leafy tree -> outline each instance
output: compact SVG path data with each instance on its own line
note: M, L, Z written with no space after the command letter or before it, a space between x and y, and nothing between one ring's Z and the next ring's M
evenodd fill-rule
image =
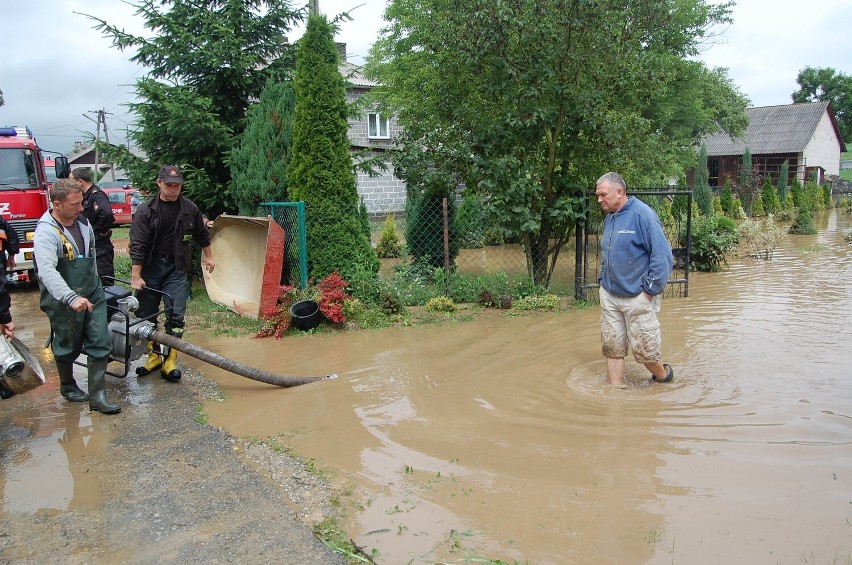
M713 199L711 190L709 184L707 161L707 146L703 144L698 154L697 163L695 170L695 199L702 215L707 216L713 214Z
M358 267L376 273L380 264L359 220L359 199L349 151L346 92L345 82L338 70L340 56L333 40L333 27L323 15L309 15L306 31L298 46L295 85L296 100L293 136L293 153L287 176L291 199L306 202L307 226L307 244L309 251L309 269L312 276L322 278L334 271L348 280Z
M178 163L186 168L184 193L212 215L234 207L226 187L231 177L226 158L244 130L250 101L258 99L268 81L281 81L290 74L294 61L293 46L286 42L286 35L301 18L300 12L292 9L288 0L210 0L203 2L192 0L137 0L133 5L154 35L147 37L133 35L95 16L87 15L118 50L135 49L136 53L129 59L147 68L147 74L136 82L136 94L141 101L129 105L138 118L128 136L147 157L139 160L120 148L113 151L121 166L128 169L135 183L143 186L154 179L159 166L166 163Z
M2 107L5 103L2 90L0 90L0 107Z
M228 192L242 215L256 215L259 201L287 201L286 171L291 158L292 135L295 98L292 86L289 82L268 83L261 95L259 102L249 109L246 128L239 146L233 149L228 160L231 172L231 182Z
M506 238L520 239L527 256L528 273L535 284L547 285L557 259L576 223L590 211L589 189L603 172L616 169L634 186L662 183L694 164L694 146L703 135L723 129L735 135L744 129L747 102L722 70L711 70L692 58L712 25L729 21L729 4L711 5L701 0L615 0L606 4L575 2L567 9L564 2L545 0L535 2L479 0L457 3L444 0L390 0L385 15L388 23L368 56L367 73L384 86L373 90L382 110L396 114L405 131L395 162L414 192L451 195L460 184L479 195L488 225L496 226Z
M792 100L797 103L830 100L844 142L848 143L852 138L852 76L841 73L832 68L817 68L808 66L799 72L796 80L800 87L796 92L792 93Z

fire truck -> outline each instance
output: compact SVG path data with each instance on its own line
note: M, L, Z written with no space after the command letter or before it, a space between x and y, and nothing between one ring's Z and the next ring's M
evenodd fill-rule
M31 131L26 127L14 126L12 127L0 127L0 213L15 229L20 241L20 251L15 258L16 265L13 272L9 273L10 280L20 282L35 282L33 262L33 240L37 222L49 206L48 188L49 183L44 164L47 153L56 153L42 150L38 145ZM69 174L69 166L67 158L57 153L54 158L54 168L57 178L67 178Z

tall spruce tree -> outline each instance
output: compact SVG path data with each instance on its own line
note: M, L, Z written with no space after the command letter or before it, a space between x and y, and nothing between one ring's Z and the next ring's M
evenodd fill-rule
M184 193L211 215L234 208L226 190L231 175L226 159L245 127L246 113L251 101L257 99L269 80L281 81L292 73L295 49L286 40L287 33L302 19L300 11L287 0L165 0L131 0L151 35L147 37L132 35L96 16L88 16L119 50L136 49L130 60L146 67L146 74L135 83L139 102L129 104L137 118L128 136L147 157L143 160L115 147L117 162L129 171L135 184L144 189L152 187L159 165L174 162L185 167Z
M751 206L754 200L756 191L753 185L753 168L750 148L746 147L743 154L742 163L739 172L739 184L737 188L737 193L743 205L745 212L751 216Z
M708 155L706 146L703 143L698 155L695 173L695 196L696 202L702 215L709 216L714 213L712 192L709 186L708 169L707 163Z
M288 197L286 173L291 158L293 121L295 108L295 95L290 82L274 83L270 82L261 94L259 102L250 108L246 128L240 145L232 151L229 160L231 175L229 193L242 215L253 215L257 213L258 203L264 201L286 201Z
M309 18L305 34L298 43L295 84L296 102L293 136L293 155L288 171L288 187L291 199L306 202L308 259L310 274L318 279L334 271L348 279L359 266L376 273L380 264L368 239L360 227L358 192L349 149L346 92L346 84L338 69L340 56L333 39L333 27L323 15L311 14Z

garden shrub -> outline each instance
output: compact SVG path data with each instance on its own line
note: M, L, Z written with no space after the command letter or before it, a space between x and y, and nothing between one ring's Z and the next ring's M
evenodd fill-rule
M784 236L784 232L776 223L772 214L761 220L745 219L739 226L739 231L740 241L744 242L748 248L748 256L760 259L771 260L778 245Z
M512 308L516 310L558 310L560 305L560 298L553 294L546 294L542 295L532 295L521 298L514 302Z
M722 192L719 199L722 210L725 215L729 217L734 217L735 210L732 183L730 177L726 177Z
M389 215L385 220L378 244L375 250L379 258L396 258L401 256L401 248L399 236L397 231L396 221L394 215Z
M452 299L444 296L438 296L432 298L426 303L425 308L426 311L435 312L453 312L456 310L456 306Z
M739 239L738 229L735 220L722 216L707 216L694 218L692 234L692 244L690 256L690 265L693 270L709 272L719 271L726 262L726 256L737 246Z
M796 219L791 226L789 230L790 234L808 235L818 233L814 225L812 216L806 202L807 198L802 198L802 205L799 207Z
M768 174L765 178L763 188L761 195L762 203L765 214L773 214L781 208L778 192L772 184L770 176Z

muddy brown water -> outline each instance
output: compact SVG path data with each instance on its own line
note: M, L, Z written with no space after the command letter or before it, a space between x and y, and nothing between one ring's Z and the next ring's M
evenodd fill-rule
M589 563L845 563L852 560L852 373L848 326L852 315L852 261L842 234L852 228L850 216L833 213L818 218L819 235L787 237L771 262L734 259L723 273L691 273L689 298L665 299L661 313L665 360L675 368L676 380L670 385L649 384L644 368L628 359L628 389L607 387L599 341L597 309L411 328L286 337L280 341L186 336L193 343L259 368L290 375L339 374L337 379L289 389L276 389L182 357L219 383L228 399L205 404L211 423L241 437L279 437L332 474L337 485L347 489L348 535L383 564L456 562L475 557L542 564ZM63 506L85 495L85 478L71 474L56 482L54 488L43 490L35 500L15 494L28 477L6 478L4 507ZM45 445L55 445L62 422L45 414ZM102 432L78 423L87 441L98 441ZM76 447L63 445L72 461Z

